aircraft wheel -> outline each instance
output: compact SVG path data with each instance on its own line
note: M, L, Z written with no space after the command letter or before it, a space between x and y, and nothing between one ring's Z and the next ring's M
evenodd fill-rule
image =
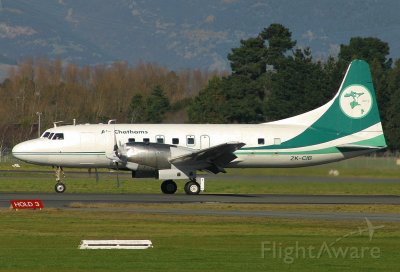
M61 182L57 182L57 184L55 186L55 191L58 193L63 193L66 189L66 188L65 184Z
M190 181L186 183L184 189L186 193L186 194L191 195L196 195L200 193L200 185L195 181Z
M165 180L161 185L161 191L165 194L173 194L177 191L177 187L176 183L172 180Z

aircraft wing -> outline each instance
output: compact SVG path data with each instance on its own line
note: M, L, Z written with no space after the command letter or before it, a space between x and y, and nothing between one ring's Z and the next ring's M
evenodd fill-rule
M207 170L215 174L221 172L225 172L224 168L228 163L237 158L234 154L235 151L246 144L239 142L230 142L211 147L173 158L169 160L171 164L178 168L190 168L198 170Z

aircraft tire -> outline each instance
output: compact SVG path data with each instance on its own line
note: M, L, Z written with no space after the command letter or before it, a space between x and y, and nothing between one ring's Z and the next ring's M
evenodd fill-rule
M172 180L166 180L162 182L161 187L161 191L165 194L173 194L177 191L177 187L176 183Z
M55 191L58 193L63 193L66 189L66 188L65 184L61 182L57 182L55 186Z
M190 181L185 184L184 189L186 193L186 194L191 195L198 195L200 192L200 186L197 182L193 181Z

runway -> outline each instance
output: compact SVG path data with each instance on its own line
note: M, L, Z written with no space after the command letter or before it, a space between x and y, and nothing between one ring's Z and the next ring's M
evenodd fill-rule
M159 194L86 194L66 193L62 194L50 193L2 193L0 196L0 208L8 208L10 204L10 200L23 199L39 199L43 201L45 208L71 209L78 210L70 207L70 205L77 202L86 204L95 203L163 203L167 204L180 203L199 203L197 204L218 203L257 204L366 204L383 204L400 205L400 196L394 196L370 195L366 196L360 195L287 195L265 194L202 194L193 196L182 194L169 195ZM84 210L116 212L125 212L159 214L190 215L242 216L247 217L297 218L308 219L351 220L363 220L367 218L370 220L381 221L400 222L400 214L386 213L337 212L320 212L296 211L295 205L292 211L269 211L245 210L231 211L211 210L205 205L198 209L142 208L80 208L79 210Z

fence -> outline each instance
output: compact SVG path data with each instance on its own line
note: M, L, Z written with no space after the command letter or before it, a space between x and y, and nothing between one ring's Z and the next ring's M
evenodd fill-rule
M15 163L20 162L17 159L12 156L12 149L10 148L4 148L4 149L0 151L0 163Z

